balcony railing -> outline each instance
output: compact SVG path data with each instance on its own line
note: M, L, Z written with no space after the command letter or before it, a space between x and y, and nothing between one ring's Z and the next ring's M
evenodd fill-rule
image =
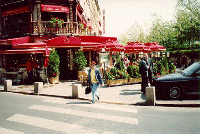
M77 22L73 22L73 28L71 31L70 27L70 23L68 22L64 22L61 27L51 27L49 22L47 21L41 21L41 28L39 32L39 30L37 22L35 22L37 21L33 22L33 34L40 34L38 33L43 34L78 34L79 32L79 31L78 27Z

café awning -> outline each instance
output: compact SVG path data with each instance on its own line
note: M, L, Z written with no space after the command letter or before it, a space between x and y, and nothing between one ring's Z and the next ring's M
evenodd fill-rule
M45 48L38 48L36 49L29 49L15 50L4 50L0 51L0 54L30 54L41 53L45 55L46 54L48 53L45 53ZM48 51L51 51L53 49L49 48L48 47Z
M67 47L81 47L81 40L78 38L70 36L59 36L61 37L57 37L47 40L43 41L43 42L48 44L48 47L54 47L58 48Z
M41 48L50 47L50 45L46 43L42 42L38 42L40 43L27 43L17 44L12 47L14 49L26 49L37 48Z
M51 5L47 5L41 4L41 11L50 12L60 12L69 13L69 8L64 6Z

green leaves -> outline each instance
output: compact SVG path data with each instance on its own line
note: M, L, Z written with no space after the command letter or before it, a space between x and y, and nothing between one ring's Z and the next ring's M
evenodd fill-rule
M74 60L75 70L78 71L82 71L85 67L87 65L87 61L84 54L82 50L78 50L80 51L75 52L75 56Z
M57 76L59 73L60 75L59 66L60 62L60 58L59 55L58 55L56 50L54 48L50 53L48 65L48 74L50 77Z

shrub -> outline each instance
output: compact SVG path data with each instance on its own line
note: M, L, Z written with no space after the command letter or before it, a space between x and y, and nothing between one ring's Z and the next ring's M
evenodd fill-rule
M59 69L60 59L59 55L58 55L56 50L54 48L50 53L48 65L48 70L47 68L49 77L55 77L59 75L60 73Z
M87 65L87 61L84 54L82 50L78 50L80 51L75 52L74 65L76 71L79 72L77 71L82 71L86 66Z
M124 66L123 61L117 61L116 65L115 63L115 68L119 70L125 69L124 68Z
M127 71L131 78L137 78L141 76L139 73L139 67L138 66L134 66L130 65L127 67Z

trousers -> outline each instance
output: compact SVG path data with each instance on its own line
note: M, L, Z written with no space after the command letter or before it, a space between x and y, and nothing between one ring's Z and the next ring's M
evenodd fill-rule
M96 101L95 100L95 96L98 97L99 97L97 91L98 86L97 83L92 83L94 84L90 84L90 85L92 92L93 101L92 102Z
M148 85L148 77L142 77L141 90L141 92L145 93L146 86Z

